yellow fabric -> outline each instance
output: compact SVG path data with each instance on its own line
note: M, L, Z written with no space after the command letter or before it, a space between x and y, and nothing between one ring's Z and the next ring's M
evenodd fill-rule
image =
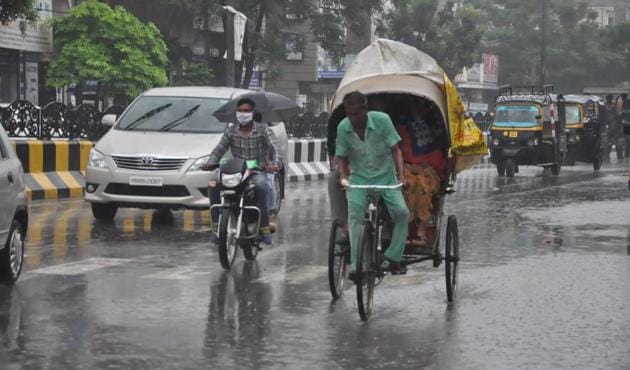
M438 193L440 186L441 180L434 168L429 165L413 165L407 164L405 167L405 178L409 186L403 192L404 198L410 213L409 221L411 222L418 219L425 224L429 221L433 212L433 196Z
M464 105L455 87L446 74L444 74L444 84L447 101L449 127L451 138L451 144L450 155L455 158L455 171L458 172L471 167L480 161L484 156L488 154L488 147L484 135L471 118L466 118Z

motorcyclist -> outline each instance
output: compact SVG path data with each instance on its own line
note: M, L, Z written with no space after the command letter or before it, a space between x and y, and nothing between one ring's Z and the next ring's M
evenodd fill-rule
M278 171L281 164L279 148L274 134L267 124L254 121L254 114L255 102L247 97L237 102L236 118L239 124L229 123L218 145L212 152L208 161L204 167L207 171L219 168L219 162L226 152L230 150L233 158L248 160L257 160L259 169L263 169L269 173L274 173ZM273 243L269 222L269 200L272 190L269 185L265 173L260 172L253 175L251 179L255 187L257 206L261 211L260 231L263 243L269 245ZM219 198L219 190L217 186L210 186L211 192L210 196L213 203Z

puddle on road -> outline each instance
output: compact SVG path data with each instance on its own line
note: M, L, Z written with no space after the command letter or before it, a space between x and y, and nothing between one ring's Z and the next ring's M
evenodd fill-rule
M522 214L523 217L550 225L573 226L582 226L591 225L594 227L601 225L611 226L618 225L630 225L630 200L627 201L609 201L589 202L573 204L569 204L552 208L532 210L525 210Z

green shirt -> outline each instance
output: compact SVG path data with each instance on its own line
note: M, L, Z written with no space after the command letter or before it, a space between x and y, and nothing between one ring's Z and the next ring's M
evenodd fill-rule
M357 185L393 185L397 183L396 172L391 150L401 139L394 127L390 117L385 113L371 110L368 114L367 127L365 133L365 140L361 140L355 131L349 119L345 118L339 125L337 129L336 150L336 157L348 158L351 168L351 183Z

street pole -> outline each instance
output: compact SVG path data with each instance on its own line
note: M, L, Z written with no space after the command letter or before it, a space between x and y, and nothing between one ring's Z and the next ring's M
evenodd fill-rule
M547 0L541 0L541 28L541 37L540 66L540 83L541 89L546 83L546 72L545 67L546 63L547 29L547 19L548 17Z
M227 29L225 30L227 47L226 72L226 86L231 87L235 87L235 40L234 36L235 20L235 14L230 11L227 11Z

